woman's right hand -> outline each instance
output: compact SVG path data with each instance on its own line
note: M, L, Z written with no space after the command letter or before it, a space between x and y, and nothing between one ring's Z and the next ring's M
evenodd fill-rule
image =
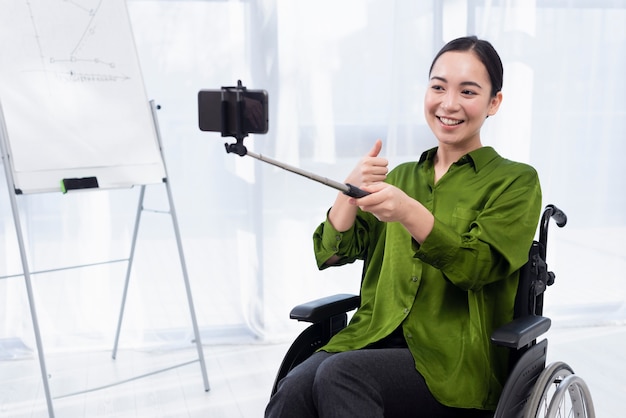
M378 156L382 148L382 141L378 138L372 148L360 161L346 179L345 183L351 184L357 187L361 187L384 181L388 172L388 159Z
M388 163L387 159L378 156L382 147L382 141L378 139L371 150L361 160L346 179L346 183L359 187L367 186L384 181L388 171L387 167ZM351 228L354 223L356 216L358 203L355 203L355 199L339 192L338 195L328 214L328 218L331 224L339 231L345 231Z

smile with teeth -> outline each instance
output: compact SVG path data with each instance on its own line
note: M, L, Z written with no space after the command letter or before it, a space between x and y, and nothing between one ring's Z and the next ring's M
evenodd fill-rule
M445 125L450 126L454 126L459 124L463 122L463 120L450 119L448 118L442 117L438 117L439 120Z

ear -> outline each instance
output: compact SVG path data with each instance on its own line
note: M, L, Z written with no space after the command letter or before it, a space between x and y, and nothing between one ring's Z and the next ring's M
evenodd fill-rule
M495 96L490 99L489 109L488 112L488 116L492 116L496 114L503 99L502 92L498 92Z

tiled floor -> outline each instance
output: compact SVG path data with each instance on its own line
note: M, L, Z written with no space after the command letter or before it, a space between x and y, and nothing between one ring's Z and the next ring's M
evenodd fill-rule
M257 418L262 417L277 367L287 346L283 344L207 345L204 350L211 389L205 393L195 349L191 348L166 351L119 351L116 360L112 360L109 352L92 352L68 355L55 354L46 356L56 417L176 417ZM549 331L549 361L559 360L567 362L587 383L591 389L598 417L626 417L626 408L622 402L626 389L626 363L623 359L626 343L626 326L605 326L588 328L556 328ZM37 360L32 357L19 360L0 361L0 418L48 417ZM179 367L171 367L186 362L192 362Z

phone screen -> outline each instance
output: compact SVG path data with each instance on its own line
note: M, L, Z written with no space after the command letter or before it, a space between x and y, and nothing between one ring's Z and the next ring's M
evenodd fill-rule
M237 132L237 119L238 107L237 92L235 88L226 88L222 90L201 90L198 94L199 129L203 131L221 132L225 136L235 136ZM242 134L246 135L250 133L263 134L268 133L268 93L264 90L246 90L239 90L242 110ZM224 116L223 111L227 112Z

